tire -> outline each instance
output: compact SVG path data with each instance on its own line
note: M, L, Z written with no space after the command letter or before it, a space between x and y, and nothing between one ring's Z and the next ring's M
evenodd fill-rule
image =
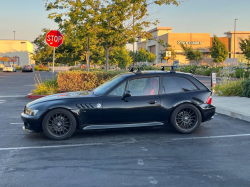
M184 104L180 105L176 108L174 110L171 115L170 120L171 125L180 133L184 134L188 134L193 132L200 126L202 119L201 113L198 108L191 104Z
M42 127L43 131L47 137L53 140L64 140L69 138L73 135L76 130L77 123L75 118L73 114L69 111L64 109L54 109L46 114L43 119L42 123Z

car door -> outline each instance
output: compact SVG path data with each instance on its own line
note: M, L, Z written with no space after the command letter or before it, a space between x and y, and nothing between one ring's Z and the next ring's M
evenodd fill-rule
M140 77L142 78L131 79L127 81L124 81L106 96L103 99L103 122L106 124L124 124L139 123L143 123L158 122L158 112L160 107L159 86L159 77ZM129 90L132 96L122 100L121 98L125 90Z

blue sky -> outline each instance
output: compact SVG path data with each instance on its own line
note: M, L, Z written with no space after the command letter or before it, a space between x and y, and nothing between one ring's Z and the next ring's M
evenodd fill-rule
M157 18L160 22L159 27L173 27L173 32L182 33L182 32L203 33L211 33L211 35L215 34L219 36L224 36L224 32L231 31L234 29L234 19L238 17L237 26L237 31L250 31L250 13L249 9L250 5L250 0L183 0L184 2L177 7L173 6L155 6L149 7L151 12L155 14L154 18ZM0 0L0 39L13 39L13 31L16 30L16 39L19 39L32 41L40 34L42 28L57 29L57 25L51 20L47 18L49 13L50 12L45 11L45 1L41 0Z

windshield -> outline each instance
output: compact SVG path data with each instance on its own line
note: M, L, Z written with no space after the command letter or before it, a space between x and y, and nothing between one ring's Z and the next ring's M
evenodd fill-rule
M123 80L125 78L121 75L118 75L114 77L108 81L98 87L94 90L94 94L100 95L104 95L108 90Z

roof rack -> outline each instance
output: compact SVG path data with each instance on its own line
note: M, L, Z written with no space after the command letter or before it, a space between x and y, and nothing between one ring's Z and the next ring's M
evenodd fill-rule
M136 74L142 74L142 73L139 68L138 66L136 73L135 71L134 73L134 67L133 67L128 71Z
M161 70L164 71L164 67L171 67L170 73L176 73L174 69L176 67L174 66L160 66L162 67Z

